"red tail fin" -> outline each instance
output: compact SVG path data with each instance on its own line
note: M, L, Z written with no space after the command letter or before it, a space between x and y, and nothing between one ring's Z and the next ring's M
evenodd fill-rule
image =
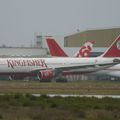
M102 56L103 57L120 57L120 34L114 41L108 49Z
M68 56L56 42L55 40L51 38L47 38L46 40L51 54L53 56L64 57L68 57Z

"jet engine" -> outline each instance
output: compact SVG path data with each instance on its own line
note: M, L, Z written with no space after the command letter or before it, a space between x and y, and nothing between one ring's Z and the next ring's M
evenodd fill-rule
M51 80L54 76L54 72L51 70L41 70L40 72L39 70L37 77L38 75L39 80Z

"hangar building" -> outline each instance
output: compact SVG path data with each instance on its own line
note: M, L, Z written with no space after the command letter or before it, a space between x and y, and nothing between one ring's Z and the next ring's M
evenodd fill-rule
M102 52L103 52L110 46L113 41L120 33L120 28L112 28L108 29L103 29L89 30L81 32L71 35L64 37L64 46L67 47L78 47L82 46L85 42L86 41L91 40L95 41L95 42L91 56L94 56L102 54Z
M47 49L43 48L45 49L41 48L29 48L25 47L27 48L23 47L25 48L19 47L21 48L17 47L4 47L6 48L2 47L0 49L0 57L40 57L47 56Z
M48 50L46 49L48 48L43 48L42 45L42 40L40 35L36 34L35 37L35 41L34 45L33 45L30 47L8 47L5 45L1 47L0 48L0 57L47 57Z

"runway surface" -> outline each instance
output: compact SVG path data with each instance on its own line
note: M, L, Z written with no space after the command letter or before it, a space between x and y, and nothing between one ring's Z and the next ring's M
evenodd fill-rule
M107 97L112 98L116 98L120 99L120 95L79 95L75 94L77 95L73 94L46 94L46 96L51 97L58 97L56 96L60 97L64 97L62 98L67 97L92 97L99 98L99 99ZM38 96L38 97L42 95L40 94L31 94L34 96Z
M59 96L59 95L63 97L71 96L76 97L82 96L93 97L100 97L98 98L105 97L111 97L111 94L113 98L114 97L117 95L117 98L120 94L120 82L116 82L112 81L111 82L107 81L83 81L77 82L59 83L52 82L50 83L43 83L31 81L26 82L22 81L0 81L0 93L7 94L14 94L18 93L23 94L29 93L27 94L37 94L46 95L46 94L50 96Z

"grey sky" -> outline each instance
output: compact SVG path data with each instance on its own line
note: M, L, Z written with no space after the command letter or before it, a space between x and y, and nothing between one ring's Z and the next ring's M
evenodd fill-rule
M64 35L62 36L69 35L75 33L78 28L80 31L89 29L100 28L120 27L120 0L0 0L0 45L5 44L11 46L15 46L15 45L19 46L23 45L25 46L29 46L32 40L33 42L34 38L34 33L37 32L41 33L44 35Z

